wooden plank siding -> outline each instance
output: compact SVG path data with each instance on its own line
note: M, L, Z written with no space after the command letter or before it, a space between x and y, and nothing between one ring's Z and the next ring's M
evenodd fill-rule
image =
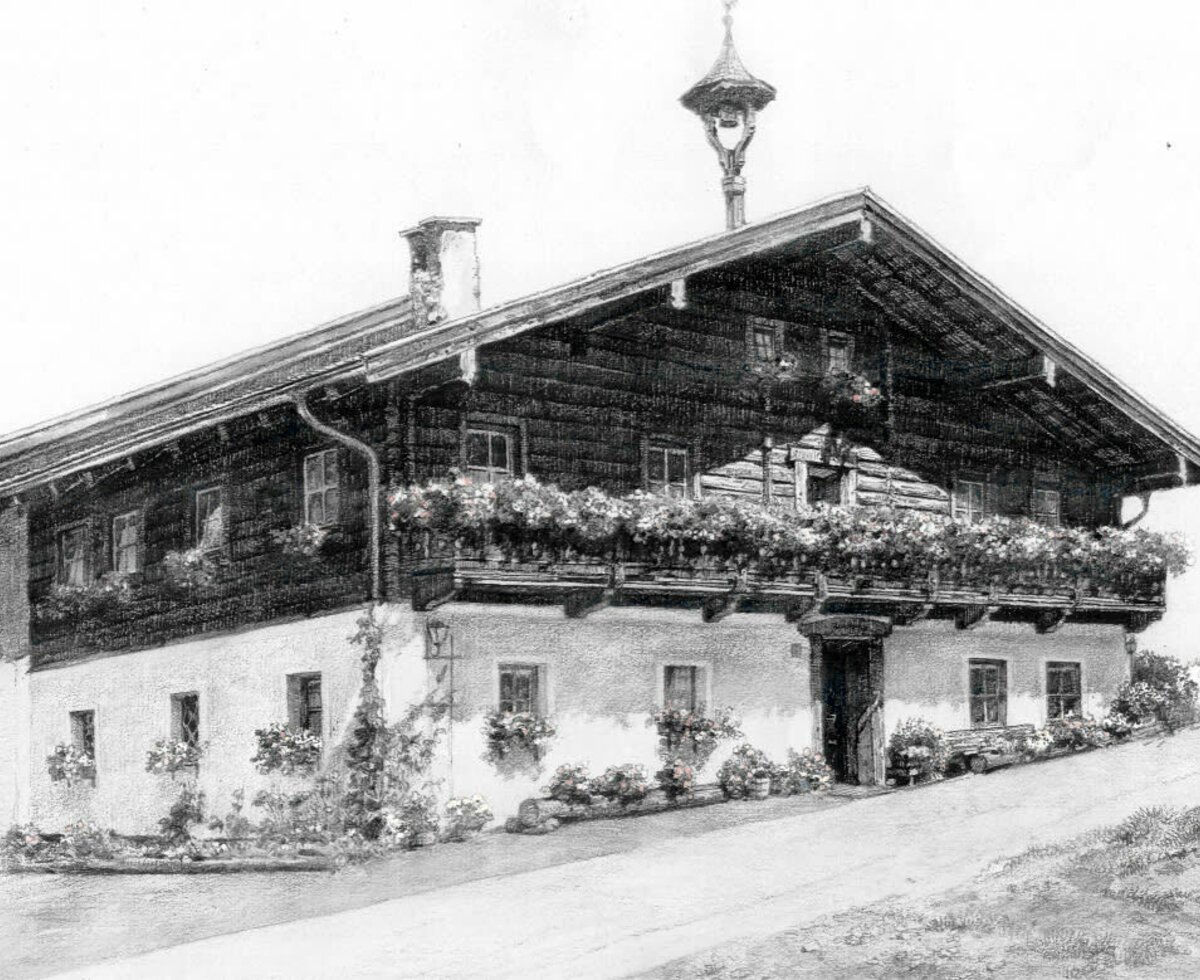
M29 595L33 604L49 593L58 575L57 532L82 521L88 529L94 579L113 569L112 519L133 510L142 511L141 576L147 583L161 579L161 562L166 553L195 545L195 490L221 485L227 517L217 585L198 594L168 601L152 593L119 610L103 624L92 624L84 643L63 627L33 627L33 654L35 667L86 655L97 649L135 649L217 629L227 629L290 615L308 614L364 601L367 595L366 464L363 457L311 430L292 409L278 407L137 456L102 479L35 495L30 504ZM324 449L337 449L340 481L339 520L323 566L311 575L280 574L279 548L271 535L303 522L303 461L306 455ZM317 415L375 445L394 466L402 447L389 445L387 402L390 385L317 407Z
M1006 401L1010 393L982 395L959 386L928 342L835 279L790 277L771 284L725 272L689 281L689 308L640 308L605 320L564 321L480 347L473 384L462 383L451 363L436 363L389 380L314 399L316 414L379 450L386 486L443 477L462 464L464 431L474 421L511 428L516 471L571 489L592 486L623 493L645 485L647 446L656 439L688 450L691 489L762 500L764 437L771 437L772 498L783 505L796 499L796 452L823 453L830 444L820 387L828 330L850 336L854 369L883 386L888 408L859 428L842 426L833 436L854 469L856 503L946 513L956 475L989 483L991 506L999 513L1026 513L1036 485L1060 490L1064 519L1081 525L1113 521L1122 477ZM112 567L111 520L135 508L145 511L144 561L151 574L166 552L194 544L193 493L201 487L224 485L230 510L226 561L219 586L204 598L142 604L126 611L101 642L106 649L131 649L189 635L364 601L366 596L365 465L358 454L341 447L344 541L320 582L281 579L271 534L302 521L302 457L333 445L303 424L292 407L281 407L245 416L129 458L128 465L90 471L65 486L30 493L30 600L37 602L55 581L57 530L78 521L89 521L97 575ZM768 317L782 323L783 345L803 367L798 377L769 387L746 369L748 316ZM41 665L90 652L62 635L39 627L33 630L35 663ZM400 596L402 559L397 543L384 534L385 594Z

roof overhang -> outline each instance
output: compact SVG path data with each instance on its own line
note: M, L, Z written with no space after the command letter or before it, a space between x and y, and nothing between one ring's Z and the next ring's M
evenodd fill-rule
M379 383L516 335L576 317L603 318L608 311L702 273L747 260L802 262L807 256L829 255L855 262L881 245L919 266L966 321L975 318L1008 331L1178 456L1180 478L1148 473L1146 489L1187 482L1188 469L1200 467L1200 441L952 255L866 188L663 252L457 319L418 329L406 297L115 400L0 439L0 492L8 494L110 461L231 418L289 401L298 392L350 378Z

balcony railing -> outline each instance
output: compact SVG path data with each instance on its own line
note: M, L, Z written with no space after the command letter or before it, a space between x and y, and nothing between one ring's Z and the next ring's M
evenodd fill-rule
M1162 608L1165 576L1183 570L1190 556L1177 538L1141 530L1067 528L1041 525L1024 518L993 518L972 524L941 515L862 508L818 508L797 513L723 499L683 500L641 494L615 498L593 489L570 493L529 481L477 486L462 480L400 490L391 496L393 526L413 573L414 602L447 589L519 593L619 588L626 596L651 593L728 594L744 607L804 598L956 605L1045 607L1070 610Z

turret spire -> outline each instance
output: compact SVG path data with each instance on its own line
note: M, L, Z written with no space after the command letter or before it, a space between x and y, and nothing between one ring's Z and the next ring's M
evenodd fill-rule
M774 87L750 74L742 63L734 45L732 29L732 9L738 0L723 0L725 35L720 54L708 73L681 97L682 105L700 117L708 140L716 152L723 172L722 187L726 202L726 229L734 229L745 223L744 199L745 179L741 176L745 151L755 132L758 113L776 97ZM720 140L719 129L741 130L733 146L727 146Z

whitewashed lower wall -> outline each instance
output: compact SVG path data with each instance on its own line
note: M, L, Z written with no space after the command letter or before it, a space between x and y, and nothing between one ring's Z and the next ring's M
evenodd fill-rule
M11 825L23 823L28 819L29 798L29 761L28 726L29 711L27 673L28 660L0 661L0 823L0 831Z
M1001 660L1008 664L1008 724L1044 724L1046 720L1045 664L1049 661L1073 661L1080 662L1084 713L1102 717L1115 691L1129 676L1130 663L1121 626L1065 625L1055 633L1039 634L1028 624L988 622L971 631L958 631L950 621L926 621L897 629L885 641L885 722L889 733L904 718L920 717L948 730L971 728L968 690L968 661L974 658Z
M604 608L581 620L567 619L560 607L450 604L420 616L397 604L382 611L388 628L378 677L392 720L427 695L445 701L452 691L455 708L439 753L440 796L484 794L500 819L512 814L521 800L537 792L560 763L585 763L597 774L609 765L631 762L658 769L658 736L648 720L661 703L665 665L701 665L707 705L732 708L742 721L746 740L782 761L788 749L809 747L813 730L808 643L781 616L737 615L706 625L697 611L639 608ZM170 735L170 695L194 691L200 694L202 738L208 745L198 778L210 814L224 815L234 790L244 789L247 801L272 781L253 772L254 729L287 718L286 675L317 671L323 675L327 755L335 759L345 739L360 690L360 649L348 642L363 611L357 610L27 673L23 662L0 664L0 814L54 830L81 818L125 832L152 832L181 787L144 771L146 753L156 739ZM1009 662L1009 723L1045 721L1045 661L1078 659L1082 664L1086 711L1099 715L1129 669L1120 628L1067 626L1055 634L1039 635L1028 625L988 623L971 632L956 631L950 622L925 622L897 629L885 642L885 719L889 731L904 717L923 717L948 729L969 728L967 661L976 656ZM484 716L498 704L498 665L509 662L542 666L544 706L559 732L537 769L498 768L485 758ZM69 711L96 711L98 775L95 786L51 784L43 761L57 742L69 740ZM454 663L426 659L425 623L434 616L450 626ZM709 779L733 745L723 744L701 775Z
M662 701L664 665L702 665L709 706L732 707L741 719L747 741L783 760L789 747L803 748L811 743L812 722L808 672L808 644L779 616L738 615L713 624L702 623L699 611L609 607L580 620L566 618L559 607L452 604L435 611L452 629L455 657L455 709L453 729L453 794L484 794L500 817L514 813L519 802L540 789L558 764L587 764L595 775L612 764L641 763L652 773L659 767L657 731L647 723ZM559 731L538 771L500 771L485 759L484 716L498 704L498 666L502 663L539 664L543 667L545 706ZM710 779L732 744L713 755L703 775Z
M360 649L348 642L361 611L356 610L37 671L30 675L32 820L49 831L81 818L127 833L152 832L181 788L172 779L145 772L146 754L156 739L170 736L172 693L199 693L202 741L207 745L197 780L211 814L225 815L234 790L245 790L247 805L256 791L271 786L271 779L258 775L249 762L256 749L254 730L276 721L287 722L287 674L321 672L324 703L326 752L332 756L344 738L360 689ZM70 741L69 711L95 710L97 773L96 785L51 783L43 761L58 742ZM397 650L410 638L414 617L396 606L391 613L389 660L402 659Z

